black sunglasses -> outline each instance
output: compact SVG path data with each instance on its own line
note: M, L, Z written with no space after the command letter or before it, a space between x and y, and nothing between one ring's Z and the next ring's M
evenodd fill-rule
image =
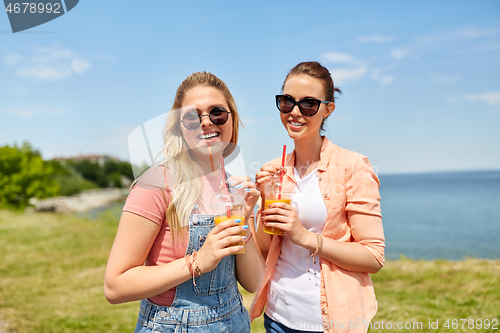
M181 121L184 127L188 130L195 130L201 125L202 117L209 117L210 121L215 125L221 126L227 122L230 111L227 111L224 107L216 106L210 111L208 115L200 115L195 111L189 111L183 116Z
M327 104L331 101L322 101L317 99L311 98L305 98L301 100L297 101L290 96L286 95L276 95L276 104L279 111L283 113L287 113L291 112L296 105L298 105L300 112L305 116L313 116L318 112L319 108L322 103Z

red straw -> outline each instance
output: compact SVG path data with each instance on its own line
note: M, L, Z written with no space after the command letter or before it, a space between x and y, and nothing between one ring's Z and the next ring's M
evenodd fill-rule
M281 198L282 187L284 174L283 169L280 174L280 183L279 187L278 200L282 199ZM286 145L283 146L282 161L282 166L284 169L286 154Z
M213 159L210 145L207 141L208 150L211 164L212 170L213 171L215 171Z
M227 218L229 218L231 217L229 200L228 185L226 182L226 175L225 171L224 160L223 156L221 156L220 161L221 169L224 185L224 191L226 204L226 208Z

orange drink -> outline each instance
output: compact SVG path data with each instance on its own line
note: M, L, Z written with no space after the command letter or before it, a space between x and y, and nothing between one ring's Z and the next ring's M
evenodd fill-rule
M245 191L232 188L227 188L224 185L224 189L219 190L211 199L211 206L210 204L211 212L214 217L214 224L217 225L222 222L228 220L235 220L239 219L241 220L238 224L234 223L234 225L245 226L245 207L246 203L245 201L246 193ZM228 246L235 246L242 247L244 248L235 254L245 253L245 247L246 243L243 241L239 241ZM245 232L243 231L235 235L245 236Z
M272 235L284 235L285 233L284 231L277 228L264 226L264 232L265 232ZM291 199L287 198L289 199L266 199L265 202L264 209L267 209L270 204L278 202L283 202L289 204L290 204L291 200Z
M245 225L245 216L231 215L228 219L227 215L218 215L214 217L215 226L216 225L226 220L233 219L231 220L241 219L241 222L238 223L239 227ZM239 242L229 245L230 246L240 246L240 247L245 245L245 242L241 241L243 242ZM245 253L245 246L241 251L236 253L236 254ZM238 235L243 236L246 234L242 232Z

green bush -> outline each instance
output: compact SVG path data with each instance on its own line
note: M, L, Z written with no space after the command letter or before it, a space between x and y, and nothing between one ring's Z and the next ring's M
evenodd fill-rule
M60 189L59 184L52 178L54 171L52 167L43 160L39 152L34 150L28 143L24 143L21 147L13 146L14 147L6 146L0 147L0 207L9 207L22 208L28 205L30 197L44 198L57 195Z
M109 187L111 186L120 188L123 187L121 176L124 176L130 180L134 179L131 165L127 162L108 159L102 165L97 162L86 160L74 161L76 160L70 160L66 161L66 166L75 170L82 175L83 178L95 184L99 187Z
M0 147L0 207L25 208L29 203L29 199L34 197L39 198L46 198L60 195L65 196L75 195L86 189L109 187L111 186L120 188L124 186L123 177L134 180L131 164L127 162L108 159L102 164L89 160L75 160L69 159L62 162L55 160L44 161L39 152L33 149L29 143L24 143L21 147L15 146L6 146Z
M78 160L68 159L62 162L55 160L47 161L55 170L55 175L53 179L60 185L61 189L59 195L72 195L80 193L82 190L94 188L113 187L122 188L124 185L122 179L124 177L133 180L132 168L129 162L117 161L110 159L101 164L97 162L89 160Z
M71 196L79 193L83 190L95 188L98 188L98 186L90 180L86 179L72 167L69 167L56 160L51 160L47 162L54 170L53 179L59 184L60 188L58 195L67 196Z

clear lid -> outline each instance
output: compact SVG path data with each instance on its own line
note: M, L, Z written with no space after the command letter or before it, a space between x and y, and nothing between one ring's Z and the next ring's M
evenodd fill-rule
M240 210L244 207L245 203L246 192L242 189L237 189L233 187L229 187L227 191L227 196L224 188L220 189L211 199L211 203L210 206L213 212L213 214L217 215L224 214L228 207L231 211L236 210Z
M227 195L226 196L226 192L223 187L217 192L214 195L211 199L211 206L216 206L222 204L226 204L226 202L237 203L245 203L246 193L243 189L237 189L233 187L229 187L227 191Z

